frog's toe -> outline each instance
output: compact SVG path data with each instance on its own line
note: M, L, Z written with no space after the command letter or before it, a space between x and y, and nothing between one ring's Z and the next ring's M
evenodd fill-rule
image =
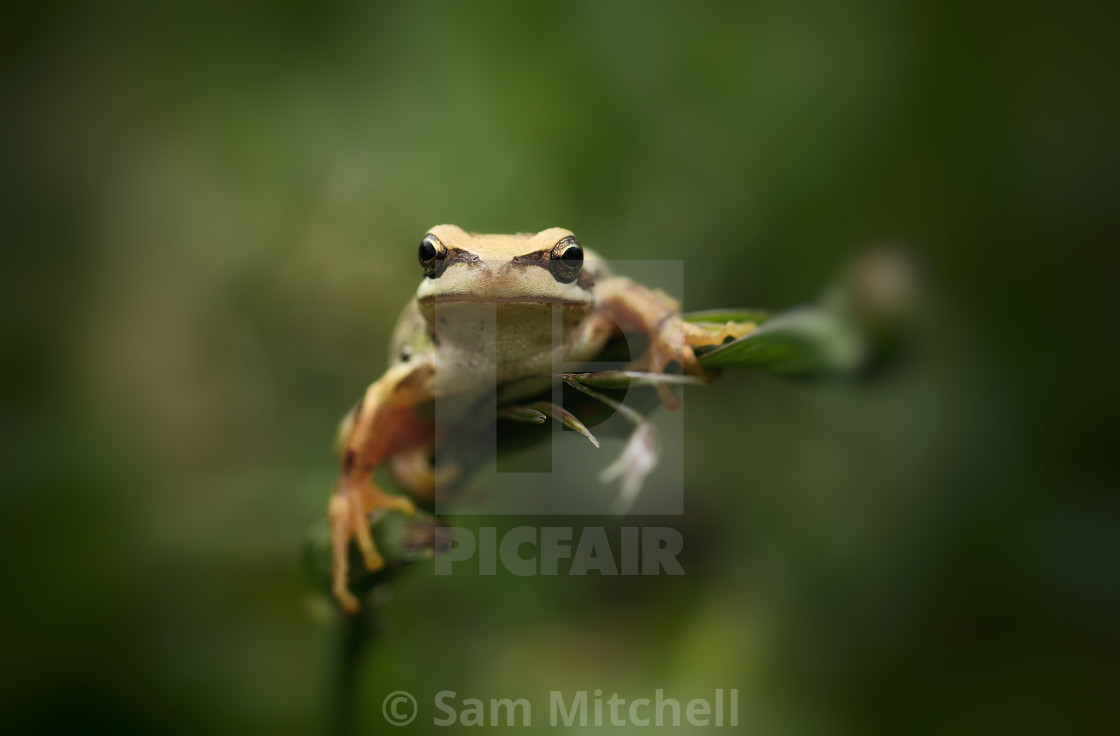
M358 600L349 590L345 583L334 582L332 591L341 609L347 614L351 615L356 613L360 609L360 604Z
M406 496L397 494L390 494L370 482L363 490L363 499L366 505L366 515L382 510L396 510L411 515L415 513L416 507L412 500Z
M366 568L372 573L385 567L385 560L378 550L370 528L379 511L396 510L411 514L415 512L415 504L405 496L389 494L379 488L368 479L360 480L345 477L340 480L331 499L329 508L332 548L332 571L333 593L344 611L351 614L358 609L358 601L348 590L349 556L349 541L355 538Z
M413 515L416 510L415 504L407 497L400 495L390 496L390 501L386 508L400 511L409 515Z
M684 332L679 323L676 325L668 326L652 338L648 352L648 363L647 370L652 373L665 374L679 374L683 371L686 375L701 376L705 375L691 347L686 340ZM656 387L659 397L666 408L673 410L679 407L680 400L667 383L659 383Z
M381 569L384 565L384 559L377 550L370 530L369 517L359 509L355 509L352 521L354 534L366 568L371 572Z
M353 514L351 498L337 492L332 496L329 506L329 520L331 535L332 557L332 592L343 611L349 614L355 613L359 607L359 602L348 589L348 560L349 542L353 532Z
M759 328L756 322L742 322L728 321L722 324L710 324L706 326L687 322L683 322L688 344L694 348L698 347L717 346L725 343L751 334Z

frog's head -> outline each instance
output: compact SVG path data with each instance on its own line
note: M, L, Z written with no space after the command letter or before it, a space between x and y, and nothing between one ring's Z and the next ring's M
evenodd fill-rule
M496 235L468 233L453 225L440 225L431 229L421 242L418 253L420 264L424 270L424 278L416 294L418 301L437 299L441 302L465 301L490 303L537 302L572 304L592 304L594 300L592 291L600 266L584 258L589 255L579 244L571 232L562 228L551 228L535 234Z

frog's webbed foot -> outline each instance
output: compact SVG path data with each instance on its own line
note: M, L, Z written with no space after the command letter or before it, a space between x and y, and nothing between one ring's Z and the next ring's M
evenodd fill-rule
M706 376L687 338L685 322L675 315L667 315L649 335L649 345L643 360L645 370L651 373L662 374L676 374L683 373L694 376ZM672 391L670 383L656 383L656 389L663 404L670 410L678 409L681 399Z
M349 556L349 543L352 538L356 539L367 569L372 572L384 567L384 559L378 551L370 530L371 515L382 511L397 510L412 514L415 510L414 504L406 497L387 493L374 484L370 477L349 477L342 475L339 480L329 505L329 521L331 528L333 593L344 611L352 614L358 610L359 602L348 588Z
M681 320L689 346L693 348L723 345L726 342L746 336L756 331L758 327L755 322L742 322L728 321L722 324L693 323Z
M755 329L755 324L729 322L724 325L696 325L681 319L679 303L661 291L648 289L625 278L618 277L601 284L598 307L624 331L631 330L639 332L648 340L648 347L643 357L634 364L637 369L657 374L685 373L692 376L707 377L708 373L701 367L693 349L697 347L720 344L728 338L734 338L747 334ZM660 400L669 409L678 408L681 400L672 392L669 381L656 385Z
M692 376L705 377L711 375L702 368L694 352L694 348L720 345L727 341L750 334L758 328L751 322L727 322L721 325L705 326L689 323L675 314L665 316L649 336L649 346L644 358L645 370L652 373L665 374L684 373ZM659 383L656 388L663 404L670 409L677 409L680 402L668 383Z

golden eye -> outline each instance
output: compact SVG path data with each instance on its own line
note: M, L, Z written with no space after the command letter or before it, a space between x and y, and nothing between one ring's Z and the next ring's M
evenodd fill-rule
M424 268L425 275L430 278L437 278L442 271L441 267L446 258L447 252L446 248L433 234L428 234L422 241L418 250L418 257L420 265Z
M574 237L569 236L560 241L553 248L550 261L550 269L557 281L564 283L572 283L578 278L584 259L584 251Z

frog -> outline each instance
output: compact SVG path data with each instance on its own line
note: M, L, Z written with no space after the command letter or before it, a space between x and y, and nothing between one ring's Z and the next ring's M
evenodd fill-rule
M429 229L421 240L416 254L423 274L418 288L398 319L391 338L389 365L341 422L336 440L341 466L328 506L333 594L343 612L354 614L361 605L349 587L349 548L354 540L366 568L373 573L386 565L371 534L371 523L390 511L414 514L417 503L430 501L438 485L454 477L457 468L436 468L432 462L435 438L442 429L421 408L440 400L481 394L531 378L549 376L558 361L584 362L593 360L611 340L626 332L644 337L646 348L629 367L659 377L679 373L700 378L710 377L698 361L696 350L750 334L756 327L752 322L699 326L682 319L680 303L669 294L612 273L606 262L593 251L582 246L571 231L557 226L534 233L478 234L446 223ZM678 409L680 400L667 383L654 383L663 406ZM387 491L374 477L381 468L404 494Z

